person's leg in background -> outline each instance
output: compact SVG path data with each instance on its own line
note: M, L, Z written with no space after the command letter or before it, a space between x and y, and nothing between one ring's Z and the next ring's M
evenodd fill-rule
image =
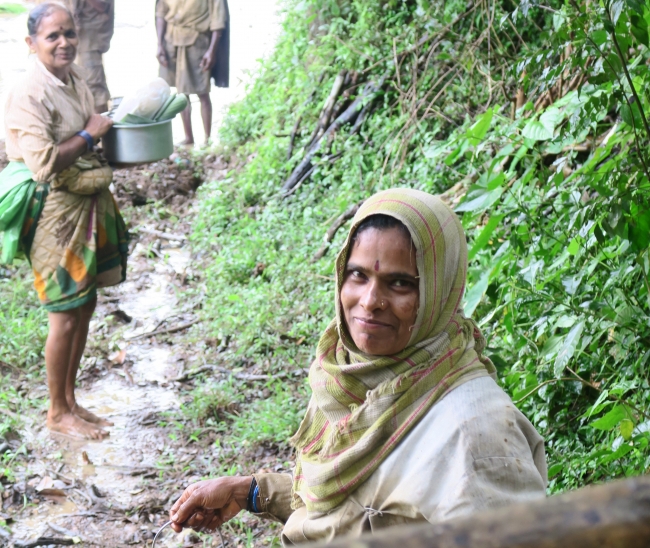
M110 93L107 86L106 77L102 60L102 54L98 51L78 51L77 62L84 69L87 83L93 95L95 102L95 112L100 114L108 111L108 102L110 98Z
M186 137L184 142L181 144L186 145L190 145L194 144L194 139L191 118L191 105L190 98L189 94L186 94L188 99L188 107L181 112L181 117Z
M212 120L213 110L210 95L208 92L203 94L199 94L199 98L201 105L201 112L203 124L205 135L205 144L208 144L211 136Z

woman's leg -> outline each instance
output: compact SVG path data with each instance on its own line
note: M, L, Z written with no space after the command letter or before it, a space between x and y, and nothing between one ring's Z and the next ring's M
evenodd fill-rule
M74 414L91 423L101 426L113 426L112 422L98 417L89 411L77 404L75 394L75 387L77 374L82 357L85 349L89 327L89 324L97 302L96 299L80 307L80 316L78 325L74 335L66 383L66 397L68 405Z
M81 309L74 309L66 312L49 312L49 319L50 328L45 347L45 357L50 398L50 407L47 418L47 425L50 430L74 436L92 439L100 439L109 434L96 425L89 423L73 413L68 403L66 395L66 386L73 347L73 343L81 318Z

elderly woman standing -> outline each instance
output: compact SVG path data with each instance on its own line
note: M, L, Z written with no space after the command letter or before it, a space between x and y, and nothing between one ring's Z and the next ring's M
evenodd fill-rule
M77 404L75 397L76 375L85 346L90 320L95 307L97 288L117 284L125 279L127 246L127 235L124 222L108 188L112 180L112 171L103 158L94 151L94 145L112 126L111 120L94 113L94 102L91 92L73 63L76 56L78 40L72 16L63 5L45 2L33 9L29 15L27 44L36 57L22 81L11 91L6 104L6 152L11 162L0 178L33 179L36 185L22 230L21 243L34 271L36 289L41 303L48 310L49 332L45 348L45 357L50 398L47 425L52 431L83 438L100 439L109 434L101 427L111 425Z
M439 198L416 190L396 189L378 193L365 202L356 215L350 233L336 263L336 317L322 335L308 378L313 394L301 426L292 441L297 451L295 473L218 478L190 485L171 509L172 526L177 532L184 526L211 531L244 509L284 523L282 539L284 546L348 535L358 535L394 525L418 522L437 522L480 510L545 496L547 477L543 440L495 381L495 367L483 353L485 340L474 320L465 317L460 306L466 284L467 254L465 235L457 217Z

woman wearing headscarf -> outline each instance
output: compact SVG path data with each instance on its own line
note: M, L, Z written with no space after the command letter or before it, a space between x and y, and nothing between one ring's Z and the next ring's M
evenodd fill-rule
M20 232L20 245L31 263L40 302L48 312L49 332L45 348L45 358L50 398L47 425L51 430L77 437L100 439L108 434L102 427L111 424L78 405L75 398L75 382L96 301L96 288L117 284L126 278L127 235L124 222L108 188L112 180L112 171L103 157L94 151L94 145L111 128L112 120L94 113L94 98L75 64L78 39L71 13L60 3L44 3L33 9L29 14L27 43L34 57L22 81L10 92L6 104L6 152L11 162L0 175L0 198L20 188L30 189L20 211L5 227L10 235L17 228ZM3 253L4 260L13 260L13 248L9 254Z
M295 473L222 478L191 484L170 510L172 525L178 532L185 526L211 531L244 509L284 523L282 538L284 546L373 531L393 525L418 522L437 522L480 510L545 496L547 477L543 440L495 381L495 367L484 353L485 339L474 321L464 316L461 306L467 275L467 241L457 216L437 197L412 189L394 189L378 193L365 202L356 215L346 241L336 260L336 317L322 335L309 376L312 395L305 417L292 441L296 449Z

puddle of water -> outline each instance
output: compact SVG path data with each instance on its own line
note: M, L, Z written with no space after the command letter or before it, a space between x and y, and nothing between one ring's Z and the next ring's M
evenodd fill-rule
M74 514L79 512L78 508L72 501L66 500L62 503L59 503L51 501L42 505L37 508L31 517L21 520L19 526L13 528L14 534L18 534L19 538L24 538L27 536L32 536L36 537L48 531L47 522L57 523L57 517L66 514Z

